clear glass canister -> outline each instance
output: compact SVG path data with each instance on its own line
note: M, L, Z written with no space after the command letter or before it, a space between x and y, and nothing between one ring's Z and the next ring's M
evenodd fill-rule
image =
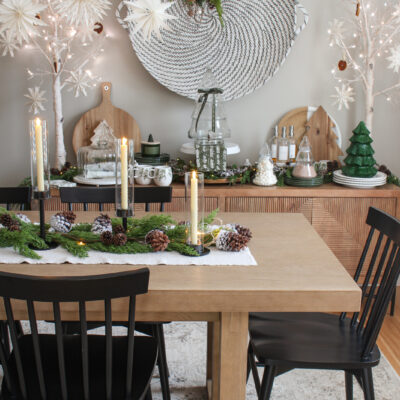
M296 160L296 164L293 170L292 176L299 178L313 178L317 176L316 171L314 167L314 159L312 153L312 149L308 137L304 135L304 137L300 144Z

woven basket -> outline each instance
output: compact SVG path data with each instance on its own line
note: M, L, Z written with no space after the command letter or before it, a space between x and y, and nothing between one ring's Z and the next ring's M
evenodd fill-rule
M171 30L162 30L162 41L153 35L147 42L140 31L135 33L133 23L124 23L122 14L127 12L122 1L117 8L117 19L128 31L133 48L142 64L155 79L170 90L193 100L198 97L197 89L207 68L211 68L217 79L218 84L224 91L224 100L236 99L252 92L262 86L277 72L289 53L295 39L308 23L308 15L305 8L293 0L222 0L224 27L222 27L215 10L209 10L198 23L188 15L188 9L183 0L176 0L167 12L179 18L168 21ZM298 27L297 16L299 10L303 16L303 23Z

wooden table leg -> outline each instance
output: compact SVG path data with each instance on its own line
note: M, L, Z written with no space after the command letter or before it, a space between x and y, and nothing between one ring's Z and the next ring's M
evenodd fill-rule
M214 356L219 356L213 366L213 400L244 400L246 396L246 380L247 358L248 332L248 313L221 313L221 319L220 323L214 321L214 338L213 345L218 345L219 353L214 346L213 350ZM218 328L219 334L215 334Z

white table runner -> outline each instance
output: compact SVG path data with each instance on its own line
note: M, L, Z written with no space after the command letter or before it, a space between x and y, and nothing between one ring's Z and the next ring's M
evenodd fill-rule
M85 258L79 258L72 255L61 247L55 249L44 251L37 251L41 258L39 260L27 258L18 254L11 248L0 248L0 263L7 264L19 264L23 263L34 264L61 264L65 263L76 264L96 264L137 265L191 265L204 266L208 265L213 266L222 266L226 265L235 266L253 266L258 264L248 248L238 252L228 252L212 249L209 255L198 257L192 257L184 256L176 252L164 252L137 254L117 254L94 251L89 251L89 256Z

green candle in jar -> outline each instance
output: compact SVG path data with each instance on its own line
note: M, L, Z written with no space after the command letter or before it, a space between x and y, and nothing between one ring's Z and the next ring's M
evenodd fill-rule
M152 134L150 134L147 141L142 141L141 144L141 152L143 157L159 157L160 155L160 142L156 142L153 137Z

